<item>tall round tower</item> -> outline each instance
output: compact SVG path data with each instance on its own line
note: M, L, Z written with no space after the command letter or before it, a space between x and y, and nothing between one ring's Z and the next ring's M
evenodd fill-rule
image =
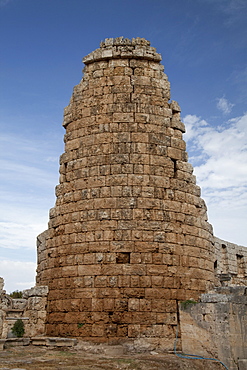
M38 237L38 259L37 284L49 286L47 334L54 336L74 336L98 342L143 338L148 342L166 348L173 347L174 329L177 323L177 302L192 298L196 299L211 286L214 278L212 254L212 228L208 222L205 203L200 197L200 189L196 184L192 166L188 162L182 135L185 130L184 125L180 120L180 107L175 101L170 101L170 86L161 63L161 57L147 40L139 38L133 39L116 38L104 40L99 48L84 58L84 75L81 81L74 89L70 103L64 113L65 141L65 150L60 159L60 183L56 188L56 206L50 210L49 229Z

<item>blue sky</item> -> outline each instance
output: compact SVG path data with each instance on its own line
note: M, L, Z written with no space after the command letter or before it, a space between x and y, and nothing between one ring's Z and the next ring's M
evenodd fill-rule
M195 166L195 173L208 207L209 222L213 224L215 235L228 241L247 246L247 106L247 0L107 0L0 0L0 30L1 46L0 69L0 170L0 275L5 278L6 291L20 290L34 286L36 262L36 236L47 228L49 210L55 203L54 189L58 181L58 160L63 151L63 140L64 130L62 126L63 108L68 105L74 84L78 84L82 76L82 58L99 46L100 41L109 37L145 37L162 55L162 62L171 84L171 98L178 101L182 109L182 117L187 129L185 137L190 162Z

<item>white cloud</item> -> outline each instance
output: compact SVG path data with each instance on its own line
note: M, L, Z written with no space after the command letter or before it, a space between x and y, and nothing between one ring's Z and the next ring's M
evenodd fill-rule
M222 97L223 98L218 98L217 101L217 108L224 114L229 114L231 111L234 105L235 104L230 103L226 98Z
M0 247L8 249L20 249L25 248L32 249L36 249L36 238L38 234L39 234L47 228L45 224L39 224L37 221L32 223L25 222L25 219L20 218L19 222L0 222Z
M225 15L225 20L224 24L228 27L230 27L240 22L246 20L247 3L246 0L217 0L219 1L211 0L203 0L204 2L211 3L213 8L213 10L218 10L223 14ZM202 0L197 0L200 1Z
M12 260L5 259L0 261L0 277L4 277L5 284L4 289L9 293L16 290L21 290L28 289L35 285L35 279L36 263L32 262L23 262Z
M11 183L19 184L25 182L28 184L28 189L35 185L36 186L52 186L54 183L55 176L51 174L50 177L48 172L50 168L45 169L37 168L36 166L29 163L19 163L2 159L4 160L0 160L0 165L2 173L5 173L4 181L8 180ZM40 166L44 165L42 163Z
M5 6L13 0L0 0L0 7L4 7Z
M247 245L246 226L247 206L247 113L242 116L232 119L228 121L222 126L214 128L203 120L196 116L189 115L185 117L184 122L189 132L184 136L188 144L189 160L195 167L195 173L197 177L197 183L202 189L202 194L208 206L209 220L213 225L217 236L227 239L232 242Z
M229 25L236 22L241 19L242 19L242 17L246 15L245 13L247 9L247 7L246 0L223 0L222 5L224 5L223 9L228 16L229 17L228 22Z
M36 237L47 228L49 209L54 206L55 197L54 194L54 189L57 183L58 173L58 163L55 163L48 159L58 157L51 138L34 138L30 137L26 138L23 135L3 133L0 138L1 150L1 156L0 207L1 211L0 220L0 275L11 280L12 287L9 290L29 288L32 281L34 281L35 271L33 267L35 263L30 261L36 261ZM21 271L22 266L26 266L29 274L24 279L20 279L16 271ZM15 281L15 289L13 286Z

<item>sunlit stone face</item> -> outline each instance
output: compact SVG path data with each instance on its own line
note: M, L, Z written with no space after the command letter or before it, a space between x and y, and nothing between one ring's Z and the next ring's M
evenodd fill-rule
M208 223L205 203L200 197L200 189L196 184L192 166L188 162L182 135L185 131L184 125L180 120L180 107L175 101L170 101L170 85L160 63L161 58L145 39L132 39L105 39L99 48L84 58L85 67L83 79L74 89L69 106L65 108L64 121L65 133L65 150L60 159L60 183L56 189L56 205L50 212L49 229L39 237L37 284L49 286L47 334L54 336L79 336L96 342L145 339L147 343L154 343L163 348L173 348L174 329L177 324L177 311L178 301L195 298L210 286L213 280L212 229Z

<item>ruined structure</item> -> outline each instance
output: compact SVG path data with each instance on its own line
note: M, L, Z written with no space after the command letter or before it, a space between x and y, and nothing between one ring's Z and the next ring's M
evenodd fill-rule
M200 195L200 189L196 184L192 166L188 162L182 135L185 130L184 125L180 120L180 109L178 103L170 100L170 85L160 63L161 57L146 39L107 39L101 43L101 47L84 58L84 75L80 83L74 89L70 104L65 110L64 121L65 133L65 152L60 159L60 183L56 189L57 203L50 213L49 229L40 237L37 284L49 285L47 334L54 336L78 336L97 341L114 340L145 337L145 341L154 342L160 347L172 348L177 320L178 302L192 298L197 299L200 294L208 290L214 282L213 237L211 225L207 221L206 206Z
M22 293L22 298L13 298L8 295L3 288L4 288L4 283L3 278L0 277L0 347L1 345L1 339L3 340L7 338L14 338L14 335L11 330L16 320L19 319L23 321L25 329L25 337L33 337L43 335L45 331L47 300L48 286L40 286L25 290Z
M49 287L44 334L53 337L78 337L96 343L131 343L132 349L144 350L149 349L172 350L178 327L178 349L209 357L219 357L234 369L238 369L237 363L247 358L246 336L247 290L247 272L246 267L247 249L214 237L211 225L207 222L207 211L194 175L192 166L188 163L185 143L182 136L185 131L184 125L180 120L180 109L178 103L170 99L170 86L161 63L161 57L147 40L138 38L132 39L117 38L104 40L99 48L84 58L84 75L81 81L74 89L70 103L64 113L65 150L60 159L60 183L56 188L56 206L50 210L49 228L38 237L38 253L37 286ZM184 309L179 302L190 300L201 302ZM27 316L36 317L31 308ZM31 335L36 333L29 328Z

